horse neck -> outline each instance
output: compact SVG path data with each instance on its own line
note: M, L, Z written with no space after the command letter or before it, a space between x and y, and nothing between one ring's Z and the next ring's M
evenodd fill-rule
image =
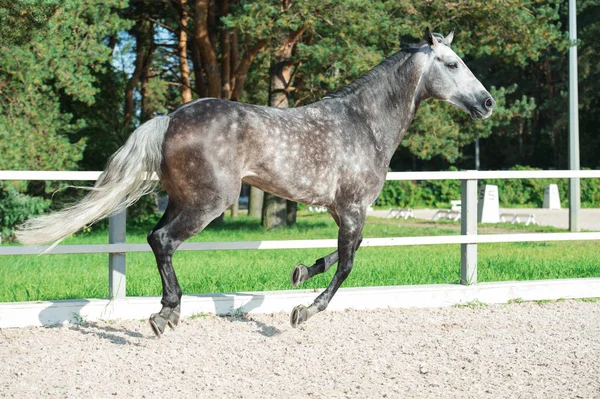
M382 158L387 166L412 121L421 99L420 92L420 81L426 67L428 56L422 50L412 52L399 52L389 58L347 87L341 90L343 98L352 113L360 115L369 129L373 134L377 150L384 155Z

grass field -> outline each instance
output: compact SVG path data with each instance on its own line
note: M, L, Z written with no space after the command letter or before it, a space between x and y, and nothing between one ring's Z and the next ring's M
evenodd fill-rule
M328 253L329 249L303 249L299 250L260 250L177 252L174 257L174 263L182 289L185 294L292 289L288 278L292 269L298 263L311 265L314 260ZM108 294L108 254L90 254L83 255L0 256L0 302L87 298L105 298ZM479 244L478 271L479 281L528 280L585 277L600 277L600 256L597 242L543 242L539 243ZM460 274L460 245L436 245L427 246L363 248L357 251L354 270L344 284L344 287L448 283L458 283ZM189 241L222 241L281 240L337 238L337 227L328 215L301 215L296 227L274 231L263 231L258 220L243 216L236 219L228 219L223 226L211 226ZM364 230L364 237L430 236L459 234L459 224L446 222L422 222L369 218ZM160 280L152 253L133 253L127 255L127 296L156 296L161 294ZM66 244L107 243L106 226L101 225L88 232L78 234L66 240ZM562 231L554 228L534 226L529 227L501 224L479 228L481 234L516 232ZM154 224L150 223L143 225L128 225L128 243L145 242L146 233ZM330 282L333 269L305 283L301 288L322 288Z

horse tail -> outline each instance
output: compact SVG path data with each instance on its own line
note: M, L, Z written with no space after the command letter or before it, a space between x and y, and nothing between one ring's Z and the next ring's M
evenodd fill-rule
M58 212L29 219L16 230L16 238L22 243L28 245L38 245L54 242L53 247L65 238L75 233L86 225L90 225L105 217L113 215L120 212L137 201L140 197L155 190L158 183L153 179L153 171L160 177L160 169L162 158L162 146L169 122L169 116L159 116L143 124L133 132L125 144L110 157L105 170L101 175L90 192L79 202Z

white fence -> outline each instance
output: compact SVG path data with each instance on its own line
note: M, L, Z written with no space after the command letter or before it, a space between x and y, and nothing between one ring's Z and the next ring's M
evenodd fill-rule
M600 178L600 170L587 170L585 171L471 171L449 172L392 172L387 174L387 180L460 180L462 185L461 206L461 236L455 236L372 238L363 239L362 247L413 245L461 244L461 283L468 285L477 284L477 244L484 243L555 241L600 240L600 232L477 235L477 181L484 179L549 178ZM124 299L126 278L125 257L126 252L147 252L152 251L147 244L125 244L125 214L121 213L109 219L109 244L85 245L59 245L47 253L49 254L109 253L109 299ZM329 248L336 248L337 240L322 240L260 241L184 243L179 249L184 251L270 249ZM96 180L101 172L0 171L0 180ZM46 247L0 246L0 256L39 254L48 248Z

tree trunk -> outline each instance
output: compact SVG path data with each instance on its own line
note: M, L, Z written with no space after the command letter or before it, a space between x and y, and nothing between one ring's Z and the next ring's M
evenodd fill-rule
M211 222L210 224L215 225L219 225L224 223L225 213L223 212L216 218L212 221Z
M209 36L208 20L209 16L210 0L196 0L195 4L194 39L199 51L203 69L207 76L207 93L209 97L221 98L221 78L218 66L216 53Z
M233 218L237 218L239 214L239 197L230 208L231 212L231 217Z
M201 98L207 97L208 93L206 83L203 74L201 56L198 47L192 39L191 45L193 65L194 75L194 83L198 97Z
M272 229L281 227L286 225L287 221L287 215L286 200L280 198L269 193L265 193L264 198L262 218L262 226L266 229Z
M519 122L519 127L518 146L519 164L522 165L524 164L524 120L522 117Z
M270 82L269 105L274 107L285 108L289 108L289 94L292 90L291 83L293 64L290 60L291 59L294 47L304 31L304 27L289 35L275 53L276 63L271 66L270 71ZM291 202L268 193L265 193L263 206L262 219L262 224L264 228L269 229L282 227L288 225L293 225L295 221L294 205L287 203ZM288 208L294 214L288 215Z
M286 207L287 205L287 224L288 226L292 226L296 223L297 213L298 203L293 201L287 200Z
M149 64L148 60L151 56L153 52L153 28L151 22L146 19L140 17L133 28L131 32L135 38L136 44L136 55L134 71L126 86L125 93L124 124L127 129L131 128L134 114L134 90L137 86L143 73Z
M152 59L153 54L156 46L152 38L148 46L146 54L144 58L144 62L140 79L141 108L140 111L140 122L142 123L152 118L152 110L149 105L148 90L149 92L149 81L151 77Z
M230 99L231 95L231 45L231 33L224 29L221 32L221 77L222 85L221 98L226 99ZM225 17L229 14L229 0L222 0L221 8L221 15Z
M248 208L248 215L253 217L257 217L257 218L262 216L262 212L264 199L264 192L261 190L253 186L250 187L250 192Z
M235 101L239 101L242 93L249 68L253 60L258 53L268 44L268 40L265 39L258 42L247 50L238 65L235 73L232 79L233 83L232 90L231 99Z
M291 64L289 67L286 62L282 61L271 66L270 73L270 81L269 104L271 106L282 108L288 108L289 104L286 89L288 82L287 78L291 75ZM287 200L265 192L264 197L262 216L262 224L265 229L279 228L287 225Z
M182 102L186 103L192 100L192 96L190 80L190 71L187 56L187 27L188 23L187 0L180 0L181 9L180 18L178 51L180 68L181 78L181 90Z
M239 58L239 49L238 36L235 30L230 33L229 39L230 37L230 80L229 87L231 92L230 94L230 98L232 97L233 91L235 87L235 74L237 71L240 63Z

